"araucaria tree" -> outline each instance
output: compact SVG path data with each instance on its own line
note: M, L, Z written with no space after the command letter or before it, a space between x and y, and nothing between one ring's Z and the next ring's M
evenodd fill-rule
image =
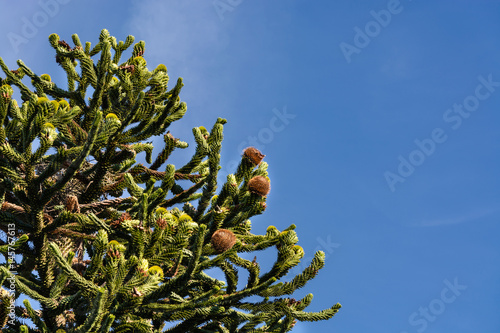
M252 235L250 217L263 213L270 185L263 153L252 147L245 149L238 167L217 192L217 184L224 119L217 119L211 130L199 126L193 129L196 146L193 156L185 166L177 167L166 162L174 150L187 148L187 144L166 131L171 123L182 118L186 111L186 104L180 101L181 79L168 91L166 66L160 65L150 72L144 58L145 44L142 40L133 46L130 58L121 61L123 52L135 43L132 35L119 42L104 29L96 45L82 44L76 34L72 36L74 47L53 34L48 38L56 53L55 59L67 74L67 89L57 86L47 74L36 74L20 60L16 70L10 70L0 57L0 65L5 77L0 77L0 220L0 251L6 260L0 261L0 327L3 332L223 332L285 332L291 330L297 321L328 320L339 310L340 304L319 312L304 312L313 299L311 293L300 300L287 297L315 276L324 264L324 253L318 251L307 268L285 282L279 282L304 256L293 225L282 231L273 226L268 227L265 235ZM277 250L276 262L264 273L256 260L247 260L243 254L273 247ZM148 141L163 134L164 147L156 157L152 157L153 145ZM210 275L214 267L224 273L219 280ZM239 270L246 270L247 282L239 283ZM17 89L22 105L12 98ZM138 157L144 157L145 163L136 163Z

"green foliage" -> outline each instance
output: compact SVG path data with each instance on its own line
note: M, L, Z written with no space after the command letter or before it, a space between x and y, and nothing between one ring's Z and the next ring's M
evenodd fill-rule
M172 122L182 119L187 105L178 97L183 85L181 78L169 91L167 68L161 64L150 72L144 59L145 43L141 41L133 46L131 58L121 60L124 51L133 45L134 37L119 42L104 29L96 45L82 44L77 35L73 35L74 48L54 34L48 38L56 53L56 60L66 73L67 89L58 87L48 74L37 75L20 60L18 69L11 71L0 57L0 66L6 78L0 78L0 228L8 237L0 242L0 250L6 261L0 266L0 323L3 332L35 332L34 328L23 325L30 318L39 332L160 332L165 329L169 332L284 332L292 329L296 321L328 320L339 310L339 304L320 312L304 312L312 299L311 293L300 300L279 297L292 294L313 278L324 265L324 254L320 250L306 269L286 283L278 282L305 256L292 225L282 232L270 226L265 235L252 235L250 217L263 213L269 186L267 163L261 161L264 156L254 149L252 158L244 154L235 174L230 174L217 194L217 180L225 119L217 119L211 130L199 126L193 129L196 146L193 157L179 168L166 162L174 150L187 148L187 144L166 131ZM269 271L263 272L257 262L244 259L240 254L277 248L277 259ZM153 161L152 137L163 134L164 147ZM23 295L41 303L39 311L34 309L28 299L14 309L12 302ZM218 267L224 274L225 280L214 279L205 271ZM248 280L244 288L238 288L241 268L248 272ZM18 89L23 102L20 106L13 98L14 88ZM142 152L149 167L136 162L136 158ZM22 82L24 78L30 78L33 89ZM249 296L257 296L261 301L249 301ZM14 253L21 256L20 262L15 262Z

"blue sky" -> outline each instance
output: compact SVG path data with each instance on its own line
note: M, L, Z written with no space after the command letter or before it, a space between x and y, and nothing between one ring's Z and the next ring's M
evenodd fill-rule
M311 292L316 296L308 310L320 310L340 301L343 307L333 320L316 323L298 323L295 332L432 332L477 333L499 332L500 260L500 202L500 131L500 1L346 1L275 1L251 0L183 1L106 1L44 0L3 3L0 39L1 55L12 69L19 57L38 74L49 73L55 80L63 80L64 72L56 66L47 38L54 31L69 42L73 33L95 44L103 27L122 40L129 34L146 41L146 58L151 69L161 62L167 66L172 83L181 75L185 83L181 97L189 105L185 118L170 128L174 135L192 143L191 127L203 125L210 128L218 117L227 118L222 153L222 174L232 172L244 146L255 144L266 154L272 185L265 214L252 219L255 233L263 233L269 224L282 229L294 223L307 258L317 250L326 251L327 264L318 277L297 293L297 298ZM178 153L179 165L194 151Z

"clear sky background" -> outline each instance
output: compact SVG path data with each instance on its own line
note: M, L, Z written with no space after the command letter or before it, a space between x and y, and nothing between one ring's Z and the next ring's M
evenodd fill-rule
M180 75L186 82L180 97L189 105L185 118L169 128L175 136L192 143L191 127L202 125L210 129L217 117L227 118L222 154L222 175L232 172L244 146L255 145L266 154L272 185L265 214L252 219L255 233L263 233L269 224L282 229L296 223L300 242L310 259L316 250L326 251L326 266L295 298L311 292L316 296L308 310L318 311L339 302L344 306L330 322L298 323L294 332L500 333L500 202L500 1L425 1L417 0L347 1L182 0L106 1L44 0L38 1L3 1L0 25L0 54L11 68L16 68L15 60L22 59L38 74L46 73L64 83L64 71L54 63L54 53L46 39L53 31L69 42L73 33L95 45L102 27L122 41L129 33L146 42L145 56L151 69L161 62L167 66L172 84ZM195 151L191 148L185 153L178 152L179 165Z

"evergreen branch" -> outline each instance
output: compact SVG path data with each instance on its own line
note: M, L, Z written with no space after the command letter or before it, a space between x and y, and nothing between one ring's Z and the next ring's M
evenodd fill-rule
M103 288L97 288L97 294L93 300L91 310L83 324L75 329L74 333L84 333L92 331L100 328L101 324L101 320L104 314L105 304L106 306L107 291Z
M0 273L2 278L8 277L6 278L14 279L17 290L22 293L25 294L31 298L38 301L48 308L54 308L57 306L57 302L50 298L45 297L41 295L37 292L32 289L22 282L20 280L17 276L11 273L6 267L0 266Z
M81 210L83 211L90 210L98 210L104 209L110 207L115 207L121 204L128 203L132 203L136 200L135 199L134 197L130 197L126 198L119 198L108 200L79 205Z
M324 260L325 254L321 251L317 251L311 263L303 272L296 276L289 282L276 285L261 293L260 295L266 297L275 296L279 296L293 293L297 289L303 287L306 283L317 275L319 269L321 269L324 265ZM267 275L262 278L266 279Z
M32 97L36 98L34 93L32 93L26 85L24 85L16 75L8 69L8 68L1 57L0 58L0 66L6 75L8 80L9 80L14 84L20 88L21 92L21 97L24 101L29 100L31 96ZM23 63L19 59L18 64L21 66Z
M235 176L232 174L227 175L227 180L218 196L216 201L215 206L222 207L227 207L224 205L227 199L231 198L233 202L228 202L229 205L236 201L237 204L238 195L238 191L239 191Z
M27 311L29 317L37 327L40 331L42 333L50 333L45 323L37 312L32 308L30 302L26 298L23 302L23 303Z
M217 184L217 176L219 168L220 160L220 154L221 144L223 136L222 134L223 126L226 122L226 119L219 118L213 128L211 132L207 143L209 146L209 150L208 154L209 158L209 173L206 179L206 185L203 190L203 193L199 201L197 211L197 215L195 216L195 220L199 220L208 206L210 200L214 194L216 190Z
M59 148L57 153L54 157L53 159L47 167L39 176L34 179L34 183L33 187L35 188L39 187L41 183L58 172L61 168L68 157L68 151L63 148Z
M7 142L2 143L4 144L0 144L0 154L5 156L6 157L12 162L22 164L20 163L25 163L25 160L21 154Z
M0 289L0 329L4 328L6 325L9 319L9 315L11 306L13 302L10 294L5 289L1 288ZM1 281L0 286L4 283Z
M9 211L12 213L19 215L19 214L23 214L25 213L25 209L23 207L7 202L3 202L0 209L2 211Z
M107 233L103 230L98 230L95 241L93 243L94 248L94 252L89 266L85 273L85 277L90 281L94 281L99 271L103 269L103 257L105 253L108 246L108 237Z
M332 308L327 309L317 312L310 312L298 311L290 310L290 315L299 320L300 321L312 321L327 320L334 316L339 310L342 306L338 303L331 307Z
M243 290L226 295L223 301L222 300L222 304L232 304L232 303L255 294L259 294L277 280L276 278L272 278L268 280L257 285L253 287L247 288Z
M183 173L188 174L192 172L194 168L200 164L204 157L208 154L209 150L208 144L206 140L203 136L199 128L193 128L193 132L197 145L195 153L189 162L181 168L175 171L178 173Z
M246 269L249 273L248 282L246 287L252 287L258 284L259 280L259 275L260 269L258 265L255 261L251 261L240 258L237 254L233 253L228 258L230 261L237 265Z
M80 232L78 232L68 229L59 227L49 233L57 235L63 235L80 239L85 239L94 240L95 236Z
M3 253L4 255L8 252L19 249L23 244L27 242L29 238L28 235L23 235L20 237L12 244L12 242L5 245L1 245L0 248L0 253Z
M62 291L65 286L68 279L68 275L64 272L60 272L56 278L56 279L50 290L49 294L50 298L55 298L59 297ZM70 252L67 259L68 264L71 264L73 258L75 254L74 252Z
M189 263L187 268L184 274L178 278L188 281L192 280L192 276L195 272L199 262L201 255L203 247L204 238L206 230L206 225L199 225L198 229L193 247L194 247L193 252L194 256Z
M90 281L87 280L78 274L78 272L73 269L64 258L62 253L57 244L53 242L49 243L49 247L56 261L59 266L70 278L77 285L83 290L95 295L99 292L99 287Z
M106 333L110 332L112 325L113 324L115 320L115 316L112 314L108 314L105 318L102 324L99 332L102 333Z
M184 333L193 328L202 324L210 319L209 316L214 315L219 315L223 314L227 310L223 307L217 306L210 306L212 307L201 308L190 311L182 311L178 312L171 316L167 316L169 321L173 321L182 319L185 321L167 330L164 332L177 333Z
M176 147L182 148L186 148L187 146L188 145L184 142L179 141L181 140L175 138L169 133L168 133L164 135L164 138L165 146L163 149L158 155L154 162L153 163L150 167L151 170L156 170L165 162Z
M102 116L102 112L97 112L95 117L93 123L92 127L89 133L89 136L80 155L73 161L61 178L55 185L48 189L42 192L40 202L40 206L42 206L49 202L54 194L56 192L62 189L66 184L74 175L78 171L91 150L97 134Z
M160 206L163 207L169 207L181 202L186 199L192 194L202 187L204 185L204 181L200 181L189 188L176 195L176 196L170 199L164 201Z

